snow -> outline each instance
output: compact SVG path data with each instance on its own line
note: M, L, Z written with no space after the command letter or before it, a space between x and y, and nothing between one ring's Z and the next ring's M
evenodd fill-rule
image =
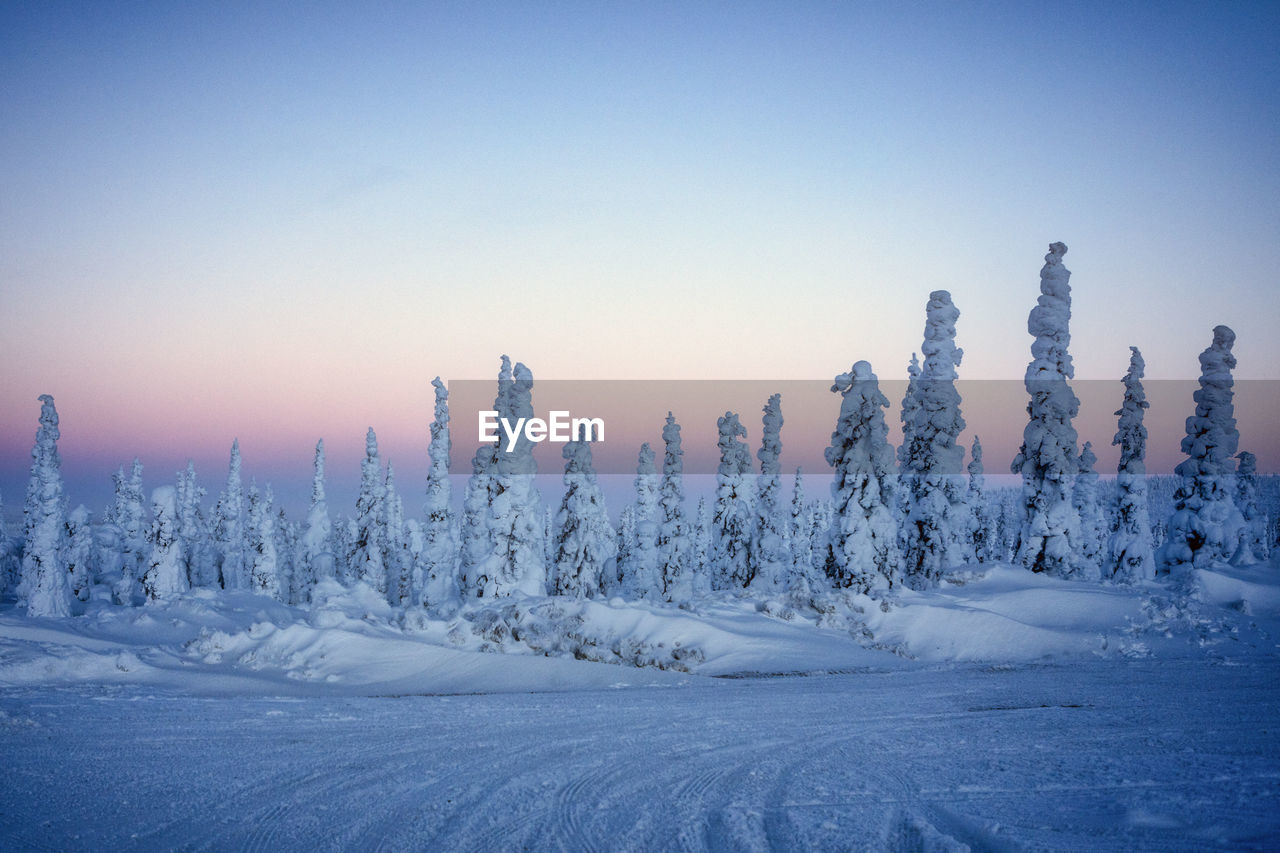
M972 667L781 678L707 680L667 689L611 689L607 684L577 692L368 698L359 696L198 698L139 688L8 692L0 696L8 784L0 788L0 847L273 849L588 850L595 849L780 850L1263 849L1280 833L1280 735L1272 724L1280 685L1269 662L1230 667L1203 660L1168 662L1112 660L1089 667Z
M470 602L446 619L395 607L370 586L321 582L307 610L242 590L196 590L139 608L113 606L104 587L74 619L28 618L15 604L0 605L0 730L5 742L6 784L0 787L0 850L42 845L62 849L213 847L308 849L878 849L1234 849L1266 847L1280 830L1280 734L1273 721L1280 694L1280 564L1191 570L1187 587L1082 583L999 563L955 568L930 590L897 589L881 601L845 590L823 599L819 609L727 591L696 596L691 605L525 596Z

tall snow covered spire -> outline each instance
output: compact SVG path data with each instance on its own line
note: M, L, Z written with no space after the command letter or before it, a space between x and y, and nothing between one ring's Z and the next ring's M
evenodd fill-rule
M1057 242L1051 244L1040 274L1041 295L1028 318L1028 332L1035 337L1031 347L1032 358L1024 379L1030 399L1023 443L1011 466L1011 473L1022 475L1023 516L1016 559L1030 570L1068 577L1081 568L1080 518L1072 502L1072 483L1078 469L1077 433L1072 423L1080 404L1067 382L1075 373L1068 350L1071 302L1070 271L1062 264L1067 245Z
M630 536L618 553L616 569L621 594L634 600L646 599L661 591L662 585L657 547L660 531L657 524L659 480L656 465L656 456L649 442L643 442L637 454L637 473L634 481L635 495L632 516L633 527L629 530Z
M969 463L967 467L969 478L966 500L967 511L967 537L968 549L971 553L967 555L977 562L982 563L989 561L989 546L993 535L991 514L987 505L982 447L979 437L975 435L972 442Z
M754 522L749 477L751 469L750 453L745 443L738 439L746 437L747 432L736 413L727 412L718 421L720 460L718 471L711 544L711 582L714 589L747 588L754 578L757 566L751 550Z
M497 582L489 573L493 568L488 561L492 554L493 538L489 509L496 497L499 449L497 443L481 443L472 459L472 474L467 483L463 504L463 515L460 534L459 585L462 594L469 597L489 597L497 593ZM497 390L493 410L512 422L509 401L512 378L512 365L509 357L503 354L497 381Z
M385 550L384 561L387 571L387 599L394 606L404 606L410 604L414 595L413 580L413 557L406 538L402 499L395 487L394 469L389 459L386 465L382 511L382 524Z
M910 434L910 442L904 441L905 454L899 461L908 497L904 559L907 584L920 589L936 585L945 566L963 562L964 501L958 486L964 451L957 441L966 424L960 412L960 397L954 383L964 351L954 345L958 312L946 290L933 291L926 306L926 320L922 350L925 359L918 378L914 378L915 392L911 404L913 423L904 422L904 434ZM904 402L904 419L909 408Z
M782 504L782 493L780 457L782 446L780 434L784 421L781 408L781 394L772 394L763 409L761 446L757 453L761 472L757 480L755 540L753 550L758 566L758 576L754 585L777 589L782 585L790 567L789 534Z
M1213 342L1199 357L1201 372L1199 389L1194 392L1195 414L1186 420L1186 433L1180 447L1188 457L1174 469L1183 480L1174 497L1175 510L1168 523L1168 540L1160 549L1158 560L1161 572L1174 572L1193 566L1197 568L1230 560L1235 553L1244 524L1241 514L1234 501L1232 479L1236 471L1235 457L1239 439L1234 412L1232 371L1237 364L1232 349L1236 335L1230 328L1220 325L1213 329Z
M428 473L423 534L422 566L423 604L435 607L458 598L458 587L456 566L457 550L453 529L453 514L449 473L451 442L449 427L448 389L438 375L432 382L435 393L434 419L430 428L431 437L429 451L431 463Z
M227 486L216 505L214 514L213 537L217 560L219 585L225 589L233 589L242 586L245 538L243 524L241 465L241 454L237 438L231 448Z
M1118 418L1117 431L1111 444L1121 446L1116 480L1118 492L1117 505L1118 527L1110 537L1102 571L1104 577L1123 582L1151 579L1154 575L1155 569L1148 505L1145 460L1145 450L1148 432L1144 424L1145 410L1149 407L1142 382L1145 364L1138 347L1130 347L1131 357L1128 371L1123 379L1124 393L1122 407L1114 413Z
M479 570L486 580L486 595L504 596L513 594L542 595L546 593L546 573L542 500L535 484L537 465L533 454L535 445L522 430L512 450L496 452L496 472L487 508L487 528L490 546ZM504 383L500 375L499 411L512 423L535 417L532 401L533 373L522 363L517 363L511 371L511 381ZM503 356L504 373L510 360Z
M40 395L41 412L32 455L33 460L24 509L25 548L23 553L19 594L24 599L28 616L63 617L71 615L71 594L67 567L63 559L66 509L57 443L60 437L59 420L52 395Z
M554 592L559 595L593 598L601 594L605 573L616 554L616 539L593 466L590 440L574 440L567 443L562 452L566 465L564 475L565 493L555 523L556 535L554 566Z
M665 448L662 479L660 489L660 503L662 515L658 541L659 571L663 597L670 602L680 603L688 601L692 595L692 546L690 526L684 508L682 429L669 410L662 433Z
M896 480L893 470L893 452L888 442L883 410L889 405L868 362L859 360L849 372L835 377L831 390L842 395L841 410L825 458L834 471L832 490L835 514L827 541L822 546L826 574L839 586L865 593L877 588L895 586L900 580L897 519L893 510Z
M315 447L312 495L307 517L299 540L299 558L295 567L297 574L295 585L303 601L308 600L314 585L323 580L333 579L335 572L335 561L331 545L332 523L328 512L325 482L325 449L323 439L319 439Z
M361 465L361 481L357 502L355 523L357 531L347 563L347 569L351 580L365 583L381 594L387 594L387 574L384 559L386 540L383 513L385 486L383 482L376 435L371 426L366 434L366 456Z

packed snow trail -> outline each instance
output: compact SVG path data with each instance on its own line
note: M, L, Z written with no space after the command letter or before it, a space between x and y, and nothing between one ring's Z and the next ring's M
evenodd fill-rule
M13 689L0 694L0 729L6 770L0 788L0 849L473 850L816 850L1109 849L1197 850L1267 848L1280 836L1280 667L1273 658L1236 660L1100 660L1063 666L974 667L784 678L725 679L694 685L555 693L365 698L200 698L125 688Z

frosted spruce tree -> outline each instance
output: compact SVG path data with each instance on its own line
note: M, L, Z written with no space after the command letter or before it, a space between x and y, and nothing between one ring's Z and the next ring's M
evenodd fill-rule
M5 519L3 501L0 495L0 595L17 587L20 571L20 562L17 558L17 545L10 533Z
M117 531L120 569L120 576L113 588L113 598L118 604L133 605L149 550L146 540L145 508L142 481L142 463L135 457L129 476L125 477L122 467L113 478L115 489L115 499L112 511L112 520Z
M1041 295L1028 318L1028 331L1035 339L1031 348L1032 357L1023 380L1030 399L1027 410L1029 417L1021 447L1011 465L1011 473L1022 475L1022 520L1016 558L1025 568L1062 577L1073 576L1081 566L1080 520L1072 501L1072 484L1078 469L1077 433L1072 423L1080 404L1067 381L1075 376L1069 349L1069 326L1071 302L1070 272L1061 262L1068 248L1061 242L1051 244L1041 272Z
M617 570L619 581L619 594L630 600L645 600L661 592L662 584L657 546L658 528L654 521L658 514L659 479L655 462L655 453L649 443L645 441L638 452L636 477L634 481L635 495L632 516L632 535L619 555Z
M635 504L631 501L621 510L617 531L614 568L606 574L603 583L605 595L629 597L630 572L633 565L633 554L635 549L636 535Z
M901 476L905 478L911 475L912 471L910 454L918 421L919 403L918 395L921 371L917 353L913 353L908 366L908 384L902 401L899 415L903 438L901 445L897 449L896 456ZM907 499L910 493L908 489L903 489L900 498ZM904 502L904 517L906 507Z
M361 465L361 481L357 501L355 522L356 534L347 562L351 582L362 582L383 596L387 595L388 583L385 555L387 548L384 511L385 485L383 480L376 435L371 426L366 434L366 456Z
M395 487L393 466L388 460L384 484L383 513L383 534L385 549L385 562L388 580L387 591L388 602L393 606L402 607L411 604L414 598L413 579L413 559L405 528L402 499Z
M693 549L691 571L691 585L695 596L705 593L711 589L712 531L711 511L705 499L700 497L697 506L694 521Z
M256 486L252 483L248 492L247 535L245 552L246 564L246 586L251 592L280 600L282 591L279 570L279 564L275 541L275 518L272 510L273 498L271 489L268 485L264 494L260 494Z
M728 412L718 420L720 459L716 480L717 484L711 533L710 578L713 589L746 589L755 580L758 566L752 550L754 535L754 512L752 504L750 451L742 440L747 434L736 413Z
M1187 458L1174 469L1182 481L1174 496L1174 511L1168 522L1167 540L1157 554L1159 573L1180 573L1192 567L1198 568L1229 561L1237 550L1244 521L1234 502L1234 479L1239 436L1234 415L1232 370L1237 365L1232 350L1236 334L1229 328L1221 325L1214 328L1212 344L1199 357L1201 372L1198 390L1194 392L1195 414L1186 420L1186 433L1180 447Z
M1079 572L1082 578L1096 580L1100 575L1100 567L1107 527L1098 496L1098 476L1094 467L1097 461L1090 442L1086 441L1079 456L1079 470L1073 486L1073 506L1080 520L1080 537Z
M150 550L141 580L141 584L146 603L151 603L183 593L189 589L188 579L186 573L187 562L184 552L184 544L178 533L179 526L176 489L171 486L163 486L154 490L151 497L152 519L146 539Z
M783 507L780 456L782 447L780 432L784 422L781 410L781 394L773 394L763 409L761 446L756 455L760 463L760 474L757 480L755 534L753 549L758 568L754 586L768 590L782 588L790 566L790 550L787 521Z
M217 582L214 565L208 541L209 535L201 506L206 490L197 483L194 464L189 460L185 470L177 473L176 500L177 524L177 534L183 545L184 571L189 587L211 586Z
M794 601L801 603L811 602L814 596L829 588L829 582L816 564L813 535L814 509L806 500L801 469L796 468L789 518L789 551L791 563L783 585Z
M661 524L658 536L658 571L664 600L678 604L689 601L693 593L690 564L692 548L691 533L684 506L682 430L669 410L662 432L665 450L659 502L660 506Z
M1252 453L1243 450L1236 457L1239 461L1236 478L1235 503L1241 514L1244 524L1238 547L1232 561L1233 565L1248 566L1267 559L1269 555L1267 544L1267 517L1258 505L1258 480L1256 472L1256 456Z
M498 443L482 443L472 458L472 472L465 491L460 529L459 585L462 593L468 597L491 597L497 592L497 584L489 573L493 567L490 561L494 545L490 519L490 508L497 495L497 468L500 452ZM497 381L497 392L493 408L502 417L508 417L511 410L509 400L513 383L512 364L508 356L503 355Z
M318 582L335 579L336 569L332 540L333 527L328 511L325 478L325 447L322 439L317 441L314 457L312 490L307 516L300 533L295 564L296 581L303 598L298 603L305 603L310 600L311 592Z
M487 581L484 595L501 596L520 594L535 596L545 595L547 590L543 535L543 509L540 495L535 485L537 466L533 455L534 445L522 431L509 452L505 446L497 454L492 499L487 509L488 529L491 546L480 570ZM506 407L498 411L512 424L535 416L532 402L533 374L523 363L516 363L506 395L499 395Z
M832 490L834 513L823 550L826 575L838 586L864 593L897 585L901 581L897 521L893 510L896 484L893 468L893 451L888 442L883 411L889 404L868 361L858 361L849 372L835 377L831 390L842 395L840 413L825 458L834 471Z
M214 513L212 539L216 555L218 585L225 589L234 589L242 586L245 533L243 525L243 496L241 474L241 453L237 439L232 443L227 484L215 507Z
M963 351L954 345L955 324L959 314L946 290L933 291L927 304L923 346L924 361L919 377L915 378L915 398L904 406L904 418L909 407L911 422L904 422L904 435L910 433L910 442L904 441L905 455L900 461L903 488L907 491L903 555L906 584L920 590L937 585L944 567L965 561L962 544L966 529L962 496L955 493L955 484L959 482L964 451L956 440L965 427L955 382Z
M602 593L604 576L611 570L616 553L616 540L593 465L590 440L575 440L567 443L562 452L566 464L563 481L566 489L556 518L555 529L554 594L581 598L595 598Z
M991 558L989 547L992 534L993 522L986 498L983 458L983 452L979 437L975 435L972 442L969 463L967 467L969 478L966 500L969 511L967 515L968 545L967 550L972 559L979 563L989 562Z
M309 601L311 582L302 576L298 570L297 563L299 551L299 527L289 519L283 507L279 507L276 511L274 527L279 581L281 589L280 597L284 603L295 606Z
M1123 583L1151 579L1156 573L1148 507L1147 478L1145 466L1145 451L1148 433L1144 423L1145 412L1149 405L1142 382L1145 364L1138 347L1130 347L1131 356L1129 368L1123 380L1124 394L1122 406L1115 414L1118 418L1118 426L1112 444L1121 447L1117 473L1117 528L1109 539L1103 576Z
M432 383L435 393L434 421L431 425L429 453L431 462L428 474L424 511L423 542L421 562L423 578L423 605L438 607L459 598L455 565L458 545L454 538L454 522L449 474L451 443L449 427L448 389L438 376Z
M93 558L94 554L93 527L90 521L90 513L86 507L80 505L67 515L65 540L67 544L64 558L68 568L70 591L73 599L82 604L90 600L93 581Z
M22 560L19 591L28 615L40 617L65 617L71 615L72 599L67 568L64 558L66 501L64 496L57 442L60 438L59 421L52 395L40 395L41 411L32 456L31 474L27 489L23 523L25 542Z

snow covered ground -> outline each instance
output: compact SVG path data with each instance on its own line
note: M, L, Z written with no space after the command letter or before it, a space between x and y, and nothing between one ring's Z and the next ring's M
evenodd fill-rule
M1280 845L1280 576L1275 566L1199 573L1183 591L1066 582L998 566L959 574L931 593L902 592L890 608L858 596L825 613L722 596L688 611L610 601L520 600L442 620L406 619L375 598L332 588L310 614L245 594L193 593L177 601L138 609L95 605L84 618L43 621L0 609L0 740L5 770L0 789L0 849L831 849L1273 849Z

